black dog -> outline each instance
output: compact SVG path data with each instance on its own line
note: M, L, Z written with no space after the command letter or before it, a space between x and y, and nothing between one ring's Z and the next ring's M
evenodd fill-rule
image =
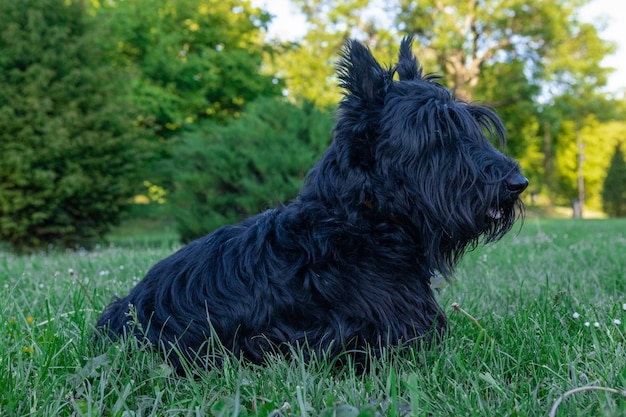
M432 76L424 76L411 51L411 38L404 38L396 67L385 69L378 64L368 49L355 41L348 42L338 65L340 82L346 93L340 104L332 145L309 173L297 199L285 206L267 211L235 225L223 227L205 237L195 241L155 265L129 295L110 304L97 322L99 329L113 337L131 333L168 351L174 346L187 359L195 360L208 356L207 342L214 334L231 352L262 363L265 351L289 352L289 346L304 346L307 352L325 352L335 356L349 349L390 345L415 339L428 340L444 331L447 322L429 284L434 274L449 276L464 252L480 243L497 240L509 231L522 207L518 196L528 185L517 164L496 150L486 136L504 141L504 129L498 117L489 109L457 100ZM172 362L181 371L180 358L170 355Z

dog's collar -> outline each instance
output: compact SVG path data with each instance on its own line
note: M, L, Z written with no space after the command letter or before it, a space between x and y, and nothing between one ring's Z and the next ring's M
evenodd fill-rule
M444 288L445 284L445 280L442 276L438 275L435 275L430 277L430 285L431 289L439 291L440 290Z

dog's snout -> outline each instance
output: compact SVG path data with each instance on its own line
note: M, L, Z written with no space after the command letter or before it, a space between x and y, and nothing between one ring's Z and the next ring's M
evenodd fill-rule
M506 188L511 192L519 194L523 192L527 187L529 183L527 178L520 173L516 173L506 179Z

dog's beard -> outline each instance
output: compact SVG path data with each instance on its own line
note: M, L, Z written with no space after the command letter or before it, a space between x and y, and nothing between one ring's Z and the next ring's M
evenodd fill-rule
M490 207L487 211L487 217L495 221L501 220L504 215L503 212L503 209L499 207Z
M508 232L509 232L518 218L523 218L524 212L523 202L518 198L503 205L496 205L488 208L485 217L488 226L484 233L484 242L487 243L498 241Z
M505 234L511 230L516 220L523 216L523 205L520 199L508 196L504 199L485 199L494 202L486 206L482 199L475 200L475 205L469 204L465 208L465 213L462 209L449 218L448 229L441 229L443 233L433 235L432 231L437 229L433 226L426 228L428 235L421 238L429 242L428 254L431 264L435 265L435 269L444 276L449 276L466 251L476 248L480 245L495 242L501 239Z

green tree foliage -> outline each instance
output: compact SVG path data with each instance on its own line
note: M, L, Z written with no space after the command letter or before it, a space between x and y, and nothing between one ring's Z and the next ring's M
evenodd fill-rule
M205 122L192 131L184 133L175 153L176 169L174 175L176 188L171 198L179 232L183 241L189 241L207 233L225 224L235 223L268 207L295 197L309 168L313 165L330 142L333 121L331 115L318 111L310 102L300 107L279 99L260 99L249 106L239 119L227 125L221 125L214 122Z
M609 216L616 217L626 217L626 162L622 148L622 143L615 144L615 149L604 181L602 193L603 206L604 210Z
M585 203L588 208L596 210L602 210L602 198L603 182L610 165L611 155L616 145L626 137L626 123L617 121L603 122L592 116L581 121L561 120L557 138L561 142L555 150L555 187L558 194L557 203L568 204L571 199L578 198L577 157L579 151L584 154L582 169L584 176ZM578 150L577 141L578 134L582 143L582 149ZM580 130L579 125L583 126Z
M449 0L429 0L421 1L399 0L396 20L403 30L417 35L421 47L430 50L437 58L437 62L441 70L449 75L448 81L458 96L469 101L474 98L474 89L483 79L481 73L484 68L498 62L510 63L516 61L525 63L523 70L528 83L549 79L557 79L572 86L591 82L588 76L593 77L593 85L605 85L607 71L599 65L604 56L612 50L612 46L598 36L597 27L579 22L577 11L588 1L582 0L561 0L548 2L541 0L530 0L522 2L515 0L471 0L464 2Z
M122 85L105 62L96 42L104 35L90 31L83 3L79 1L51 0L0 1L0 240L6 241L19 250L38 248L51 243L66 245L82 244L105 233L111 225L117 222L121 212L134 190L134 180L142 162L141 139L133 125L132 112L128 104L116 97Z
M374 16L366 12L372 0L348 0L344 1L328 0L293 0L307 18L309 28L303 39L295 43L284 45L280 55L275 58L274 63L276 71L285 77L290 98L294 100L304 99L315 102L318 106L329 108L336 106L342 96L335 75L335 63L345 40L350 37L357 37L372 47L377 58L384 62L390 63L396 59L398 41L392 36L390 31L378 24Z
M280 81L273 76L262 73L264 48L263 43L264 29L270 17L260 9L252 7L248 0L109 0L100 2L96 8L98 19L108 28L112 36L106 41L114 47L109 51L116 66L130 70L135 76L128 93L142 111L140 123L153 127L159 136L167 138L182 127L207 118L224 121L237 116L246 103L260 96L281 94Z

